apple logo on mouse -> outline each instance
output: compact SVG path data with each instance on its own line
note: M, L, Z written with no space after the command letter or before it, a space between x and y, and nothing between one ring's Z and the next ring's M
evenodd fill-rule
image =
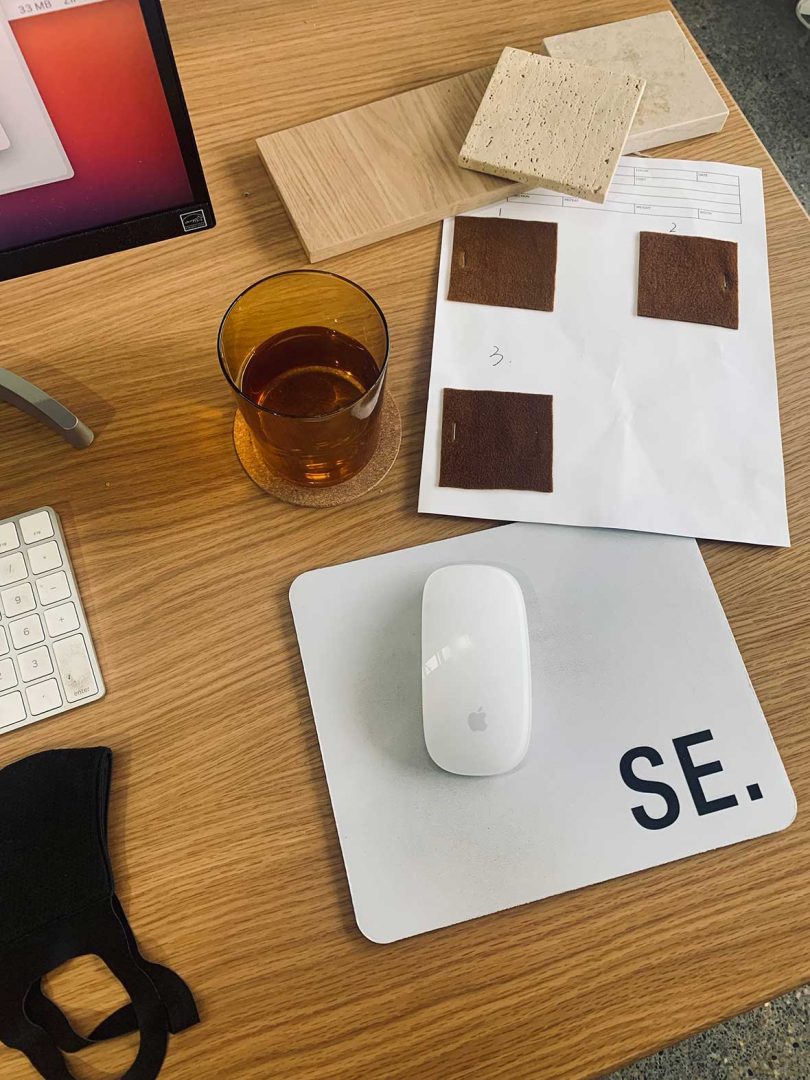
M468 725L472 731L484 731L487 727L486 713L483 708L479 706L477 710L468 714Z

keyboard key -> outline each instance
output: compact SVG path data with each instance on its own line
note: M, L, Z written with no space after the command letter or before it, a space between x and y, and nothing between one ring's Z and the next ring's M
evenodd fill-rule
M34 610L36 606L32 587L26 582L14 588L7 589L0 593L0 600L4 613L10 617Z
M97 687L84 639L80 633L71 637L54 642L53 648L57 666L62 679L66 698L72 703L97 692Z
M22 695L18 690L13 693L0 697L0 732L4 729L17 724L26 719L26 711L23 702Z
M12 643L17 650L42 642L45 637L41 620L38 614L32 614L9 624Z
M13 554L0 557L0 587L13 584L23 580L28 576L22 552L18 552Z
M47 511L41 511L20 519L19 523L25 543L32 544L54 536L54 531L50 516Z
M53 678L26 688L26 694L30 711L35 716L62 706L62 700L57 681Z
M54 668L48 650L46 646L40 646L18 655L18 664L23 682L30 682L53 673Z
M32 572L38 574L57 569L62 566L62 561L58 546L55 541L50 541L31 548L28 551Z
M68 580L64 571L57 572L35 580L40 602L43 606L66 599L71 595Z
M69 602L45 611L45 618L49 635L53 637L78 629L80 624L76 609L73 603Z
M82 610L77 585L72 575L70 558L59 525L59 515L51 508L39 508L13 518L0 519L0 740L4 734L32 721L45 719L95 700L104 694L103 682ZM0 468L0 489L4 477Z
M0 525L0 554L17 549L20 545L19 537L14 522L7 522Z
M18 682L12 659L8 658L0 661L0 692L11 689L17 685Z

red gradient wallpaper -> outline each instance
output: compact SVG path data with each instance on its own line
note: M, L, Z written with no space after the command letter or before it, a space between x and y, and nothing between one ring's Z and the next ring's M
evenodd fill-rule
M138 0L102 0L10 22L10 27L75 174L70 179L0 195L0 249L8 249L187 204L192 193Z

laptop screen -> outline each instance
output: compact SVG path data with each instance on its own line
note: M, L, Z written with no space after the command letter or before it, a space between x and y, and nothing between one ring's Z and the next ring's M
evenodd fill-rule
M168 211L178 211L208 200L166 38L167 61L162 64L146 19L150 5L159 18L159 5L138 0L0 0L0 253ZM180 220L170 234L207 227L211 222L203 210L185 214L187 229ZM186 125L185 147L178 121Z

